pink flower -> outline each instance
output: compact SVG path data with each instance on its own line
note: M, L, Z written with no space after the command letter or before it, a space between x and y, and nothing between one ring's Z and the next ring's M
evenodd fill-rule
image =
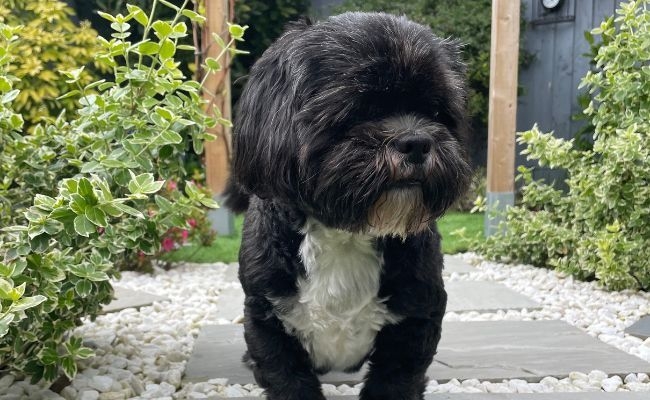
M194 228L198 225L197 224L196 220L192 218L187 221L190 226L190 227Z
M171 191L177 190L177 184L176 182L172 180L168 180L167 184L167 188L170 192Z
M174 249L174 243L173 239L169 237L165 237L162 241L162 247L164 251L168 252Z
M187 241L187 240L189 236L189 231L187 230L182 230L181 235L183 242Z

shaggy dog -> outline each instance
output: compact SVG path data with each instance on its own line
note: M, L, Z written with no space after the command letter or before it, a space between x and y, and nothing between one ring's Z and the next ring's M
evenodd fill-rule
M362 400L422 400L427 368L432 361L440 337L446 297L441 276L443 261L435 221L462 194L471 175L464 148L466 129L466 87L457 44L436 37L428 28L403 18L381 13L347 13L313 24L307 21L292 24L254 65L239 103L233 140L233 173L226 202L237 211L246 210L241 251L239 277L245 292L245 338L248 350L244 358L270 400L324 400L317 375L330 371L357 371L366 361L369 367L360 396Z

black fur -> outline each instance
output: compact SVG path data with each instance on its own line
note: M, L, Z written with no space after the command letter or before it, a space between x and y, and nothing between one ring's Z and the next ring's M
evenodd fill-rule
M346 13L319 23L304 21L292 24L253 67L239 103L233 141L233 179L229 187L230 205L239 210L247 207L240 256L240 279L245 292L245 337L249 349L245 359L270 400L323 400L317 373L308 354L297 338L287 333L270 298L284 298L298 295L297 278L306 275L298 251L304 236L300 231L309 217L325 225L354 232L371 231L370 214L386 192L414 184L421 189L427 229L409 229L407 236L380 235L376 239L377 249L382 252L384 261L379 292L391 312L404 318L398 323L384 326L375 339L374 348L367 357L370 367L361 396L362 400L422 400L426 369L432 360L440 335L446 300L441 274L442 262L439 236L434 222L464 191L470 175L465 149L467 123L464 72L456 43L435 37L429 29L404 18L378 13ZM432 148L417 163L395 147L395 142L409 135L428 138Z

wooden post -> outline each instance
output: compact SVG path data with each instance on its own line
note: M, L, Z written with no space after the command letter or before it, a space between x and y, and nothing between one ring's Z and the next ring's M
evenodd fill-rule
M216 140L205 143L205 169L207 185L218 200L225 188L230 169L231 141L231 129L219 124L209 131L217 136ZM222 49L212 39L213 32L221 36L226 43L230 40L227 23L231 17L231 2L227 0L205 0L206 21L202 34L203 57L218 57ZM231 60L227 51L225 55L220 61L223 67L221 71L211 74L206 80L204 86L204 98L208 101L207 112L212 113L215 106L220 110L223 117L227 119L231 119L230 74L229 65ZM210 213L209 217L215 230L219 234L224 235L233 234L233 217L226 209L220 209Z
M490 75L488 139L487 192L487 207L485 229L486 236L495 233L503 211L509 206L514 204L515 141L516 124L518 69L519 33L520 19L520 0L492 0Z

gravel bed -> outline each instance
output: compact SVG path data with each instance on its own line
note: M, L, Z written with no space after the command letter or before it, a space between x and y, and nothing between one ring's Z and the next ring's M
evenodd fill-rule
M216 395L227 397L261 396L262 390L254 385L229 385L224 379L215 379L202 383L182 385L181 377L200 327L205 324L225 324L233 322L219 317L216 302L221 290L240 285L224 279L225 264L183 265L168 271L157 269L153 275L142 275L130 272L124 273L119 286L167 297L171 300L137 310L129 309L116 313L100 316L93 322L88 321L74 332L95 347L96 357L81 362L79 375L59 395L47 390L44 385L31 385L10 375L0 378L0 399L63 399L102 400L135 398L150 399L198 399ZM560 319L611 345L650 362L650 338L646 341L624 334L624 329L646 314L650 314L650 293L629 291L607 292L599 289L596 283L580 282L552 271L520 265L506 265L485 261L473 254L461 255L478 270L469 274L452 274L448 280L489 280L499 282L539 302L542 306L541 310L503 311L488 313L447 313L445 319L453 321ZM426 393L489 392L514 393L591 391L650 391L650 378L645 374L630 374L624 377L610 376L601 371L592 371L587 374L575 372L565 379L546 377L535 383L514 379L496 383L471 379L462 381L454 380L440 384L433 379L427 386ZM360 387L323 385L325 394L358 394Z

